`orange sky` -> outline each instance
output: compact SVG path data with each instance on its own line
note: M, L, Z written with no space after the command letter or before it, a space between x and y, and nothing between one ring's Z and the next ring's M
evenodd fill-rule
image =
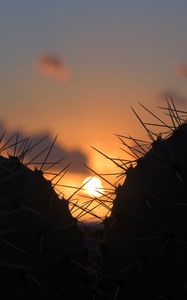
M19 0L15 2L2 0L0 6L0 35L2 43L0 61L0 86L1 118L2 126L11 131L18 131L31 136L48 133L52 140L58 132L59 152L65 150L66 155L76 160L78 153L72 153L75 149L89 166L98 172L112 172L115 168L89 146L94 146L109 155L118 157L125 154L118 148L122 146L114 134L130 134L138 137L143 135L143 130L133 115L130 105L142 112L136 103L140 102L154 110L162 103L161 95L168 94L176 95L177 102L184 108L186 107L186 89L187 38L186 34L187 20L186 15L187 3L183 1L168 0L151 2L146 0L120 1L105 0L101 1L69 1L47 0L44 5L39 1L24 2ZM89 175L78 169L64 178L64 183L79 185L84 178Z

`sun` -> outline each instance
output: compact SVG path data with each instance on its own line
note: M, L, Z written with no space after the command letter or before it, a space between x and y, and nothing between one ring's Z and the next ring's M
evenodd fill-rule
M98 177L94 176L92 177L87 177L87 178L83 180L83 184L85 184L83 188L85 192L91 196L97 197L101 197L102 195L101 193L103 192L104 188L102 184L102 182Z

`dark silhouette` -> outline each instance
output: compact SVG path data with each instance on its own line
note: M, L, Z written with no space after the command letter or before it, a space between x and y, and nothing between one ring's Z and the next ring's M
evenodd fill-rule
M127 170L126 178L120 189L117 190L111 216L107 221L106 228L106 241L103 253L103 272L111 279L105 282L104 287L111 295L115 295L114 299L142 299L146 300L155 299L186 299L187 295L186 287L187 251L187 204L186 200L187 164L187 124L182 121L186 116L186 112L177 110L172 99L169 100L167 108L162 108L170 115L171 125L166 123L146 108L143 108L156 119L156 124L150 124L142 121L135 111L135 113L147 132L151 141L148 148L144 155L139 154L141 158L132 162L131 171ZM165 133L157 138L152 126L159 128L161 126ZM144 150L145 143L136 140L139 145L138 149ZM125 146L128 146L123 136Z
M1 299L78 299L93 300L112 299L116 300L125 299L129 300L136 299L152 300L161 299L174 299L181 300L187 298L187 204L186 200L187 190L187 125L185 121L187 113L176 108L172 98L167 103L167 107L161 108L170 116L170 123L161 119L146 107L140 105L155 119L156 123L144 122L133 108L135 114L147 133L150 141L146 141L127 136L117 135L124 146L124 151L132 156L131 160L111 158L99 150L95 149L120 168L116 178L124 179L121 184L113 184L102 174L100 175L88 167L88 169L102 178L111 187L101 193L102 197L92 197L85 205L73 199L75 192L67 200L53 190L70 165L66 165L50 181L45 179L45 172L53 168L59 161L47 163L55 143L56 137L53 142L38 153L34 153L33 161L45 151L43 161L34 170L28 169L31 162L24 164L25 155L36 150L36 145L41 145L46 138L41 138L33 144L26 138L20 139L18 135L11 136L3 143L5 132L1 135L0 179L0 265ZM80 223L71 215L69 207L81 210L83 214L88 213L94 216L94 211L88 207L93 201L111 211L111 215L103 219L99 215L100 224L85 225ZM12 154L7 157L1 155L10 148ZM161 129L162 134L155 132L154 127ZM112 193L116 193L112 209Z

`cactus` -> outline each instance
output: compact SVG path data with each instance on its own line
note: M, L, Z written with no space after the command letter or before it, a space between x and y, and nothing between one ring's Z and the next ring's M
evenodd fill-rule
M187 295L187 181L187 123L183 122L187 113L176 109L174 102L171 98L166 108L161 108L170 116L171 126L145 107L142 107L158 122L149 124L143 121L135 111L134 112L143 126L151 140L149 143L129 137L119 136L120 139L132 154L132 161L122 165L125 178L124 182L116 188L116 193L111 216L105 220L106 239L103 249L103 271L106 277L103 283L103 290L107 291L113 299L142 299L146 300L167 299L186 299ZM153 126L162 127L164 132L162 137L153 131ZM132 141L134 145L129 145L127 139Z
M87 300L122 299L132 300L137 299L151 300L162 299L187 299L187 204L186 200L187 190L186 184L187 178L187 124L185 120L187 113L177 109L172 99L167 102L167 107L161 108L170 116L171 124L164 121L147 108L142 106L156 121L156 123L144 122L137 113L133 110L139 121L146 131L150 141L145 141L131 137L118 136L124 147L124 151L132 156L132 160L124 159L113 159L95 148L123 171L116 174L123 180L121 184L114 184L102 174L101 179L106 181L110 188L101 193L101 197L90 199L82 204L77 200L73 199L74 193L67 200L54 190L67 170L68 166L50 179L46 179L46 173L58 162L48 163L48 159L54 143L46 149L39 153L35 153L34 158L26 162L25 158L32 150L36 151L37 143L33 145L28 139L19 139L18 135L11 136L4 142L4 132L1 137L0 158L0 273L1 289L5 299L32 299L40 297L40 299L65 299L69 300L79 298ZM77 219L86 214L97 217L90 205L95 203L109 210L104 220L98 215L99 225L79 224ZM30 165L46 150L46 157L37 167L31 169ZM152 129L156 126L163 131L160 135ZM71 212L79 210L76 218L72 217ZM3 155L5 151L12 151L8 156ZM88 167L88 169L98 175L95 171ZM83 186L76 190L82 190ZM111 208L114 195L113 207Z
M80 285L83 275L82 264L83 260L82 243L82 234L76 225L76 221L70 214L67 201L59 196L55 191L53 181L46 179L44 169L49 169L51 165L46 165L52 146L48 147L45 159L38 168L33 169L29 168L29 161L24 163L25 156L31 151L36 150L37 144L42 142L42 140L36 144L32 144L28 139L19 139L18 135L11 136L4 142L4 133L1 138L2 143L0 161L0 277L1 299L33 299L37 298L44 299L73 299L78 293L80 289ZM65 167L61 172L52 178L62 177L67 167ZM13 153L8 156L2 155L6 151L10 151ZM40 153L35 153L35 157L40 155Z

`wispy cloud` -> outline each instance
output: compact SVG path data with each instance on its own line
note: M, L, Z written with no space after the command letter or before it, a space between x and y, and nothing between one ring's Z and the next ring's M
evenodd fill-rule
M39 72L45 76L49 76L59 80L63 81L68 78L69 74L69 72L67 68L64 63L63 59L59 56L54 54L42 54L38 59L38 68Z
M161 93L160 93L158 98L159 102L163 103L162 104L166 102L167 99L168 101L171 97L174 101L174 102L180 105L183 105L187 103L187 99L179 93L173 90L167 90L169 91L164 91Z

